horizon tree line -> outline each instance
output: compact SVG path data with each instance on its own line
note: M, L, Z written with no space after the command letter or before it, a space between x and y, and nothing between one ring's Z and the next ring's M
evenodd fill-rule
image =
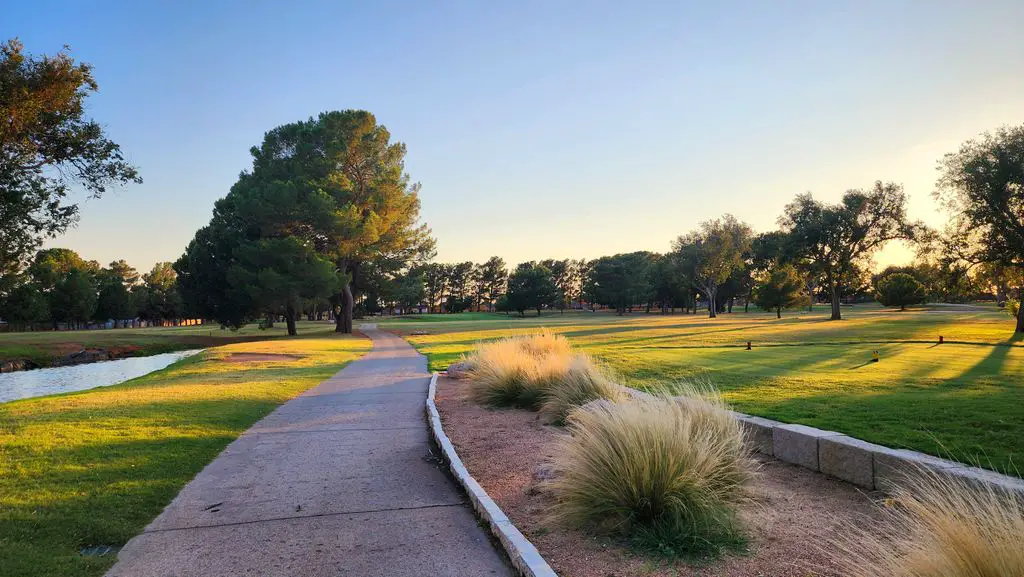
M123 260L113 261L105 268L96 261L85 261L74 251L65 247L39 250L15 287L0 299L0 316L16 329L33 330L44 326L55 330L64 327L71 329L89 328L93 325L105 326L110 322L114 328L137 326L143 321L149 324L179 324L187 315L178 289L176 275L170 262L157 262L148 273L141 274Z
M731 309L735 301L741 298L747 311L750 303L781 316L781 310L805 305L811 307L818 299L829 303L832 321L842 319L841 303L845 297L872 296L884 305L902 307L926 301L963 302L989 290L1002 307L1016 290L1018 303L1024 283L1024 269L1013 264L1014 252L1004 249L1004 260L993 259L991 245L977 244L974 254L982 257L973 262L964 257L963 236L944 236L906 217L906 196L899 184L878 182L871 189L847 191L838 203L824 203L802 193L783 209L778 230L755 234L750 226L729 215L700 223L696 229L675 239L666 255L643 251L601 257L594 260L534 261L519 264L510 274L507 292L494 302L497 309L525 314L525 310L564 309L567 303L586 301L624 314L634 309L695 312L700 299L712 318ZM919 255L913 265L889 267L871 276L872 257L892 239L915 243ZM446 277L439 282L441 298L429 297L426 312L459 312L470 309L470 304L436 307L433 302L461 302L462 289L453 290L451 299L443 299ZM452 287L462 287L458 279L477 265L466 263L459 265L433 264L434 271L450 271ZM570 263L575 291L563 289L561 263ZM1019 305L1013 304L1018 331L1023 331ZM965 144L965 149L977 154L975 148ZM936 194L960 194L955 190ZM954 161L947 155L947 166Z

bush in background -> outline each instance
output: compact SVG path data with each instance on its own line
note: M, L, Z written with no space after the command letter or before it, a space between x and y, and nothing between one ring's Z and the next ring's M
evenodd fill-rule
M742 541L734 507L746 497L745 489L754 474L754 465L745 446L743 429L715 392L692 390L684 398L652 397L619 404L592 403L572 412L567 420L571 435L564 438L553 464L563 475L547 483L557 497L556 519L574 526L626 536L642 548L683 555L713 555Z
M776 312L777 318L781 318L781 311L808 302L809 298L804 295L805 287L805 281L793 266L787 265L773 270L765 281L755 287L753 295L753 302L763 310Z
M893 273L879 280L876 285L876 299L883 305L889 307L899 306L901 310L905 310L906 305L923 303L927 295L925 287L912 276L905 273Z
M834 548L839 551L843 574L852 577L1007 577L1024 575L1024 498L991 485L975 486L962 479L922 469L908 478L903 487L897 489L891 505L885 508L883 526L858 531L843 538Z

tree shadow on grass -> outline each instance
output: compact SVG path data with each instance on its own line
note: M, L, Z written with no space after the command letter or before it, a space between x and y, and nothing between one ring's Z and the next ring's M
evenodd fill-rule
M241 398L230 396L217 399L189 400L159 400L135 402L130 401L99 407L92 405L26 414L10 415L0 410L0 430L8 432L15 438L31 427L43 426L64 438L75 439L83 431L101 428L108 434L121 428L126 435L133 435L133 430L142 427L167 427L171 430L195 431L200 427L212 427L227 431L242 431L270 412L286 400L286 396L269 395L262 398Z
M776 323L775 319L763 320L759 323L746 319L724 319L723 324L731 322L751 322L740 327L730 326L723 328L714 327L712 323L716 322L703 317L691 317L693 322L684 322L673 324L661 324L631 323L623 325L609 326L562 332L561 334L569 338L575 338L624 332L646 331L655 330L659 331L681 329L693 329L692 331L672 334L677 337L703 333L708 334L719 332L729 332L746 329L753 330L767 326L767 322ZM778 323L790 323L801 322L796 317L789 319L783 319ZM659 318L659 316L652 316L652 318ZM815 322L804 320L803 322Z
M16 422L0 422L0 428L11 432L11 441L0 447L0 456L13 466L0 468L0 494L5 495L0 510L0 532L3 548L12 551L9 560L0 554L14 575L19 575L18 566L31 569L26 575L56 575L89 574L98 561L78 556L79 548L98 545L121 545L144 528L194 476L245 430L275 409L283 399L249 399L229 398L198 400L158 400L99 409L87 407L59 411L34 418L21 415ZM63 444L53 444L57 438L68 440ZM92 432L102 428L102 437Z
M993 346L991 352L983 359L957 377L957 379L973 379L998 375L1005 365L1007 358L1014 349L1016 343L1024 342L1024 335L1015 334L1015 335L1003 342Z
M0 485L16 500L0 508L0 535L4 535L2 548L10 548L10 558L5 560L12 575L65 575L96 573L91 568L112 564L80 556L79 549L92 546L121 546L145 527L203 467L215 458L236 436L229 434L192 437L179 433L167 437L95 443L71 448L54 448L37 458L46 460L45 469L35 476L0 479Z
M731 328L719 328L708 330L698 330L687 332L668 334L670 335L657 335L592 342L578 343L578 346L610 347L617 346L635 345L641 343L648 344L661 341L670 341L705 335L716 335L724 333L731 333L746 330L747 327L735 327ZM735 346L739 346L740 342L738 339ZM709 347L714 347L717 345L706 345ZM651 327L652 330L661 327ZM567 336L571 333L562 333ZM729 346L723 344L717 346Z
M740 346L723 347L693 347L689 349L677 349L679 353L668 360L663 357L646 360L643 356L627 355L624 359L612 351L597 351L597 356L613 364L624 365L629 375L639 379L686 380L696 372L700 373L701 378L710 380L722 388L722 379L749 385L768 379L798 375L806 372L807 368L821 362L823 357L820 348L808 347L786 347L782 348L756 347L749 352ZM738 388L726 385L723 390Z

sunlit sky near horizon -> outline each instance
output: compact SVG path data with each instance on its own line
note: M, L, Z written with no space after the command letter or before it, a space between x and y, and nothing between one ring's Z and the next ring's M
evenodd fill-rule
M100 91L89 100L89 110L139 168L145 182L84 203L79 227L47 245L68 247L104 264L122 257L141 270L177 257L250 160L249 151L268 129L331 109L366 108L408 147L407 172L422 185L422 218L434 229L440 261L484 260L495 253L511 264L539 258L590 257L636 250L667 251L671 240L704 220L730 212L760 231L772 229L784 205L802 191L833 202L847 189L869 187L876 179L901 182L910 196L910 215L938 227L944 220L931 199L938 158L984 130L1024 122L1024 3L1018 0L843 2L521 2L367 3L333 2L20 2L0 0L0 38L20 37L31 54L52 54L68 43L75 58L94 64ZM877 258L880 263L905 261L911 253L896 247Z

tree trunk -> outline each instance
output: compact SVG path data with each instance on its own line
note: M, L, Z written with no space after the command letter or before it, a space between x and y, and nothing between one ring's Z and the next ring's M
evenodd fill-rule
M352 334L353 328L354 298L350 282L345 285L342 290L341 299L342 304L340 318L340 331L336 328L336 332L341 332L345 334Z
M831 299L831 315L830 320L841 320L841 314L839 294L839 290L838 285L833 285L830 289Z
M709 318L717 318L717 304L716 300L717 296L717 290L712 291L708 291L708 302Z
M776 311L777 313L777 318L780 319L781 319L781 307L777 307Z
M293 306L290 303L286 308L286 318L287 334L290 336L297 336L296 325L296 314Z
M749 312L749 304L752 297L752 287L748 289L748 293L745 300L744 305L744 312L747 313Z
M1017 320L1015 332L1020 333L1024 333L1024 301L1024 287L1018 291L1018 307Z
M730 296L728 300L727 309L728 313L732 313L732 311L734 303L734 297Z

